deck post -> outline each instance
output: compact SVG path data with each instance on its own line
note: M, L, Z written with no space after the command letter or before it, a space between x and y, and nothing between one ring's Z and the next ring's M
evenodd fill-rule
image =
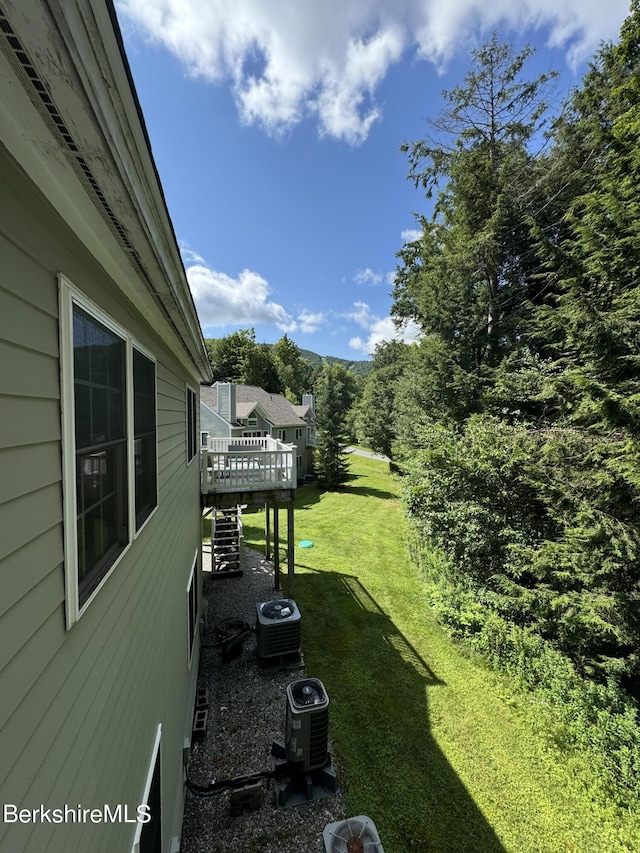
M270 534L270 506L268 500L265 504L265 559L269 561L271 557Z
M287 554L288 570L288 597L294 597L294 533L294 504L292 499L287 504L287 516L288 550Z
M279 518L278 503L274 501L273 510L274 514L273 519L274 537L274 587L276 590L280 590L280 564L279 541Z

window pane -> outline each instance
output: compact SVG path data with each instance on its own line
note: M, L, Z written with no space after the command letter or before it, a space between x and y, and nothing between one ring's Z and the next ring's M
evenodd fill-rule
M197 437L196 433L197 417L197 399L194 391L187 389L187 394L186 398L187 406L187 461L191 461L195 455L197 450Z
M127 541L126 461L125 441L102 452L77 456L76 479L77 484L78 572L80 606L84 603L113 563Z
M155 430L155 364L138 351L134 349L134 392L135 406L134 413L135 435Z
M157 469L156 436L155 367L154 362L144 356L144 355L134 348L133 357L134 404L134 464L136 529L138 530L157 504L157 494L156 473Z
M126 397L125 386L126 342L79 307L73 306L74 385L76 460L76 479L79 601L81 607L97 586L128 542L127 505Z
M81 309L74 305L73 325L74 333L74 371L76 448L80 449L125 437L125 342Z
M89 447L92 443L91 399L91 390L89 384L84 384L77 382L75 384L75 434L76 446L78 449Z

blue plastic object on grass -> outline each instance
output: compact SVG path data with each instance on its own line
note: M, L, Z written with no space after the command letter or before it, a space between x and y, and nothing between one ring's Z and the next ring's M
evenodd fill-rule
M310 548L314 546L313 542L309 540L303 540L299 543L299 547L304 548Z

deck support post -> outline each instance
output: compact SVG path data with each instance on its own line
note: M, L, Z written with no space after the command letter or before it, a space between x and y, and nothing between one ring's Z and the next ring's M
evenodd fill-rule
M273 519L274 549L274 588L279 591L280 588L280 564L279 541L279 518L278 503L274 501L273 510L274 514Z
M270 506L268 500L265 504L265 559L270 561L271 555L270 530Z
M288 536L287 547L288 579L288 596L293 597L295 592L294 569L294 504L292 499L287 504L287 532Z

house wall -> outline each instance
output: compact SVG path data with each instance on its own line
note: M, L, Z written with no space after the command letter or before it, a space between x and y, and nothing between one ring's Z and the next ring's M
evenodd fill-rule
M258 422L254 425L249 425L248 423L239 429L234 429L234 435L241 436L245 435L245 433L249 433L258 432L262 435L271 435L271 423L258 411L254 411L251 417L255 417Z
M142 799L158 725L162 724L163 851L180 831L183 803L182 744L190 734L198 661L197 649L189 668L186 586L201 540L198 454L190 465L186 462L185 384L198 389L198 376L189 376L154 333L151 316L147 325L0 147L0 471L0 803L30 809L127 804L133 812ZM159 506L76 624L67 631L65 618L57 272L61 271L157 358L157 401ZM3 852L84 850L102 853L131 850L135 824L6 824L0 818L0 848Z
M301 480L308 471L308 455L306 443L306 425L304 426L294 426L274 427L271 431L272 437L277 438L281 436L280 440L287 444L295 445L295 454L297 461L297 478ZM298 433L298 438L295 437Z

